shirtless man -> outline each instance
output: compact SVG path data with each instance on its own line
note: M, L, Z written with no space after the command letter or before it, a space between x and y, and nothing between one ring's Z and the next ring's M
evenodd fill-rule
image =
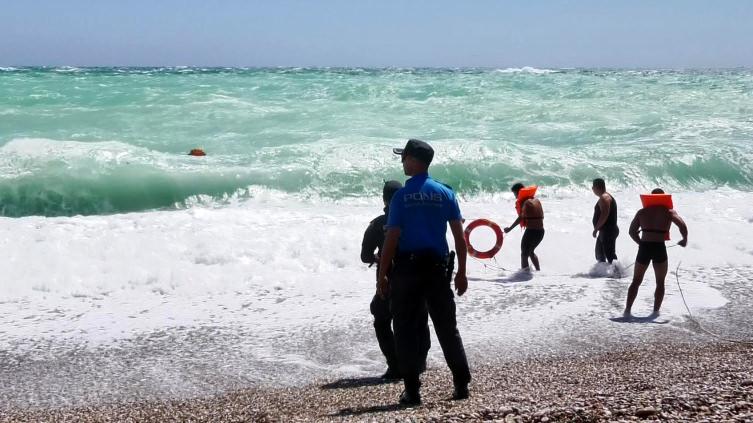
M521 269L529 269L529 265L528 258L530 258L536 270L540 270L539 260L534 251L543 239L545 231L543 225L544 212L540 201L533 197L523 199L519 198L519 193L525 186L521 183L516 183L511 187L511 191L515 194L517 201L521 202L518 216L511 226L504 228L505 233L509 233L513 228L519 224L525 229L521 242Z
M609 262L610 264L617 259L615 251L616 240L619 234L619 229L617 225L617 203L610 193L606 192L606 187L604 179L598 178L593 180L592 191L599 199L594 209L594 213L592 221L594 227L592 234L596 239L595 252L597 262Z
M629 235L639 246L635 264L633 281L628 291L627 301L624 315L627 319L631 317L631 309L649 264L652 261L656 280L656 285L652 317L658 316L665 292L664 283L668 268L668 258L665 243L665 237L668 233L672 222L679 227L683 239L677 243L684 248L687 244L687 237L688 233L686 224L674 210L659 206L655 206L640 209L636 214L629 228ZM663 189L653 189L652 194L664 194ZM639 238L639 229L642 233Z

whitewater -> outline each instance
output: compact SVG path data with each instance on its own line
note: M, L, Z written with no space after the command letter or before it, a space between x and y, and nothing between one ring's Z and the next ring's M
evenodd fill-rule
M539 249L541 272L518 272L520 231L511 231L495 261L469 260L469 291L457 299L459 327L472 365L490 354L516 359L610 349L615 345L640 345L670 339L699 343L710 338L693 326L675 281L679 280L692 314L719 333L731 337L749 337L750 281L753 277L753 167L753 74L748 71L640 71L512 69L491 70L2 68L0 80L0 249L0 404L13 407L73 405L136 399L206 395L251 386L288 386L381 374L385 367L374 337L368 305L374 293L374 270L359 262L361 239L368 222L381 213L380 191L383 179L404 179L392 150L413 136L430 141L437 151L432 175L456 188L465 219L488 218L506 227L516 218L509 186L516 181L539 184L547 233ZM627 226L640 205L639 194L658 185L670 192L690 231L688 248L670 247L670 272L661 320L625 324L610 319L621 315L637 246L627 237ZM603 176L619 205L618 266L594 264L591 216L596 198L590 191L590 181ZM638 317L650 314L654 277L649 271L633 311ZM492 246L492 232L479 229L470 239L479 250ZM434 334L428 367L445 365ZM203 158L186 156L188 149L201 146L209 153ZM681 238L673 227L671 246Z

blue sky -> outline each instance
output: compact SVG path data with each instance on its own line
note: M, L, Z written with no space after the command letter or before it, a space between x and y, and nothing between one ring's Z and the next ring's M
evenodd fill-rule
M630 68L753 67L753 1L638 0L626 1L508 1L466 0L297 1L123 0L0 0L0 65L145 66L185 65L200 66L317 66L542 67L626 67Z

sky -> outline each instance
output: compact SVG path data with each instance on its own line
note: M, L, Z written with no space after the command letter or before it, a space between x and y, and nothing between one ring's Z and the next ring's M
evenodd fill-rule
M250 66L456 67L511 67L710 68L753 67L753 0L706 1L686 0L581 0L577 1L403 0L276 0L272 1L236 0L99 0L0 0L0 66Z

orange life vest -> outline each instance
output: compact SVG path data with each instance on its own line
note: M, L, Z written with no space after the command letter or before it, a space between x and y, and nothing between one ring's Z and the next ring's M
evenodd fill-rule
M668 194L641 194L640 196L643 207L661 206L669 209L673 209L672 195Z
M673 209L673 205L672 196L669 194L640 194L642 205L645 208L658 206L663 207L669 210ZM666 231L664 237L665 240L670 240L670 235L669 231Z
M523 204L526 200L534 198L535 194L537 190L537 185L532 185L534 186L525 187L519 190L515 205L516 211L521 218L519 222L521 228L525 228L527 225L527 220L522 218L522 208Z

